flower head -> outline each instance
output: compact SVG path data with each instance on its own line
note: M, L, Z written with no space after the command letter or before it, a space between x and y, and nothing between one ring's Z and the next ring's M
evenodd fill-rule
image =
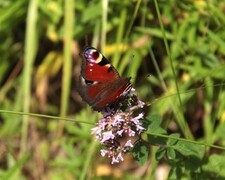
M99 120L96 127L92 128L92 134L94 134L96 139L106 148L100 151L102 156L106 156L111 159L111 164L118 163L123 161L123 154L129 151L134 145L132 141L133 137L138 135L145 130L142 126L142 120L144 116L143 110L144 104L142 101L138 100L136 95L130 95L120 104L119 104L117 108L113 108L109 107L105 108L102 112L103 116L103 119ZM124 138L128 140L123 141Z

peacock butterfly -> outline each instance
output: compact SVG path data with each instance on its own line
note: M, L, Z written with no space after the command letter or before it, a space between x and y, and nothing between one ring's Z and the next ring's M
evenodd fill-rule
M105 57L93 47L87 47L81 54L82 58L83 58L81 70L81 74L79 80L78 87L78 91L83 100L87 102L95 110L100 111L107 107L115 104L122 99L127 96L132 88L132 86L130 82L130 78L126 78L120 77L119 73Z

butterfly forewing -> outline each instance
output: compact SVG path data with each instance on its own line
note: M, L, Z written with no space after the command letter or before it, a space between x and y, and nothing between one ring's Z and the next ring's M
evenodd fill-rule
M99 111L112 104L119 100L122 97L126 96L129 92L131 90L132 86L130 82L130 78L121 78L116 70L105 57L94 48L90 47L87 47L82 54L83 60L81 71L81 78L80 76L78 91L85 102L92 106L94 110L98 110Z
M99 64L94 63L86 61L85 60L82 66L81 76L91 81L95 81L102 82L109 81L113 79L117 79L119 78L119 74L118 73L114 67L110 66L110 64L100 66Z
M112 80L113 79L117 79L120 77L118 72L117 71L104 56L95 49L90 47L89 47L85 49L82 55L83 59L81 74L81 76L88 80L93 81L103 82Z

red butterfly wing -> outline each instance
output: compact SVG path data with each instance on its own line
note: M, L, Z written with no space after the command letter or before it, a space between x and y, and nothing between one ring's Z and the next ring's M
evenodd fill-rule
M108 81L113 79L117 79L120 77L117 71L104 56L95 49L91 47L87 47L82 54L83 60L81 72L81 76L90 81L94 81L103 82Z
M132 87L130 82L130 78L121 78L116 70L105 57L94 48L89 47L84 50L82 54L83 60L79 85L78 91L85 102L92 106L94 110L98 110L99 111L118 100L121 97L125 96L130 91Z
M125 78L123 79L121 78L115 81L111 81L105 84L103 89L99 91L98 95L95 97L97 97L93 105L92 105L94 109L99 110L103 109L106 105L111 105L109 104L113 103L119 99L120 97L125 96L127 95L131 88L130 79L131 78Z

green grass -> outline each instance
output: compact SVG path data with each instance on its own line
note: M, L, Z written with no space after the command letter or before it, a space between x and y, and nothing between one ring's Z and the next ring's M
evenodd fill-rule
M136 179L155 179L157 171L162 168L170 178L202 179L206 178L225 178L224 164L225 156L225 140L224 136L225 126L225 37L225 15L223 11L225 4L222 0L210 1L197 0L175 1L140 0L136 1L94 1L86 2L79 0L52 1L22 0L18 1L6 0L0 3L0 179L104 179L103 172L107 178ZM94 46L106 55L122 76L131 76L135 88L140 99L146 102L148 114L146 121L150 122L150 128L142 135L148 144L149 155L136 162L129 155L121 165L111 166L107 158L101 158L99 152L100 146L90 134L90 130L98 120L102 118L100 114L85 106L76 91L76 81L80 72L81 59L78 55L86 45Z

